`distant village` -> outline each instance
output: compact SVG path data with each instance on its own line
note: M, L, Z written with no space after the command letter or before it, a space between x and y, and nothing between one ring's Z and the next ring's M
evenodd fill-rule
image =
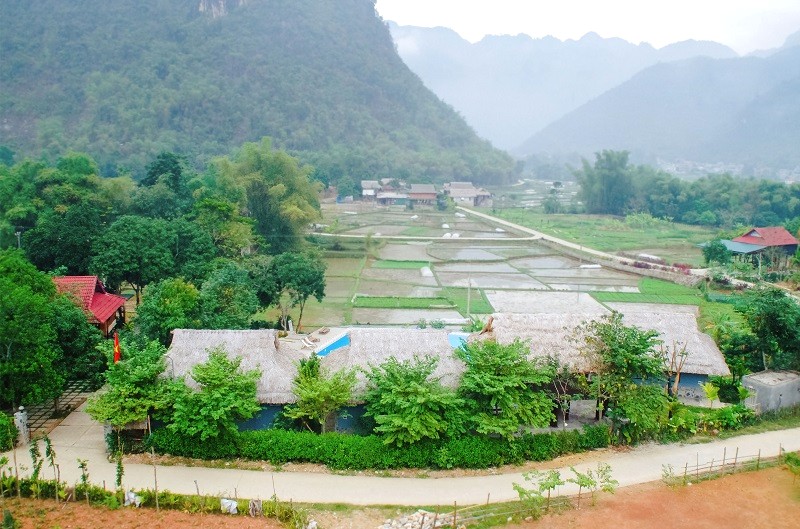
M491 193L485 189L476 187L472 182L455 182L445 183L441 189L437 189L434 184L410 184L391 178L386 178L379 180L364 180L360 181L361 193L360 197L347 196L340 199L344 202L351 202L359 197L361 201L373 202L382 206L405 206L409 207L424 206L435 206L440 198L450 198L456 205L463 206L486 207L491 205Z

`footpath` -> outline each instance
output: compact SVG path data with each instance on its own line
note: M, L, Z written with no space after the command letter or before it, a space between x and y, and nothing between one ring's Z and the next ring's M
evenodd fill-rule
M123 485L127 489L153 489L155 470L159 489L186 494L197 493L230 497L267 499L275 494L281 500L314 503L343 503L361 505L392 505L411 506L434 505L467 505L518 499L513 483L525 483L521 473L445 478L396 478L299 472L265 471L177 466L157 466L127 463L124 467ZM685 467L714 460L719 464L725 456L729 462L738 452L740 458L760 453L762 458L776 457L781 448L787 451L800 451L800 427L693 445L644 445L625 452L597 454L603 459L589 460L574 467L579 471L596 468L597 462L602 461L611 465L613 478L622 486L661 480L664 468L671 465L677 475L681 475ZM90 482L113 489L117 466L107 460L102 426L90 419L81 406L51 432L50 436L63 482L76 483L81 479L77 459L87 460ZM22 474L29 474L32 463L26 446L16 449L17 464L27 468ZM575 494L578 490L569 483L560 489L561 494ZM52 469L44 466L42 476L52 476ZM572 476L568 468L561 468L562 477ZM13 466L13 453L4 453Z

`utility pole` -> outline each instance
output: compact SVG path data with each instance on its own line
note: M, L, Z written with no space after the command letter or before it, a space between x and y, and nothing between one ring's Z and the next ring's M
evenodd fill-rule
M471 321L471 274L472 273L468 274L468 283L467 304L467 316Z

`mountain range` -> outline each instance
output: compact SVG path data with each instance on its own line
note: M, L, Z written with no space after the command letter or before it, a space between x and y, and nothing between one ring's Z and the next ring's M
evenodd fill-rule
M752 56L740 57L730 48L714 42L684 41L657 49L646 43L635 45L617 38L606 39L591 33L578 40L561 41L552 37L536 39L526 36L488 36L473 45L448 28L423 28L389 24L400 56L435 93L461 113L480 135L519 157L560 158L587 156L603 149L629 150L638 161L686 160L740 164L752 172L765 168L791 168L799 164L800 80L798 76L800 32L790 36L780 50L764 50Z
M270 136L274 144L315 165L320 179L400 177L419 180L471 180L484 183L509 181L517 171L513 158L480 139L453 109L432 94L398 57L389 31L370 0L141 0L133 2L38 0L32 2L0 1L0 58L0 142L21 156L54 159L70 150L86 152L97 160L104 174L141 170L162 150L185 154L197 167L212 156L226 154L246 142Z

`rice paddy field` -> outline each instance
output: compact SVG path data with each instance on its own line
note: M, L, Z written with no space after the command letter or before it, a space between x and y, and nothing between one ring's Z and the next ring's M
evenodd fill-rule
M310 299L306 306L302 321L304 328L358 324L389 325L442 325L455 328L495 312L581 312L593 314L603 310L603 304L617 302L701 305L698 291L614 270L591 266L591 262L563 255L527 236L460 212L394 209L366 203L324 204L324 231L315 235L315 239L326 251L327 275L326 298L320 303ZM606 251L614 251L618 242L626 252L652 253L672 262L672 256L680 255L682 261L700 262L700 250L681 238L684 228L672 228L668 236L652 227L634 236L629 230L597 245ZM588 246L598 234L613 233L600 221L577 216L575 220L561 222L552 234L569 240L580 235ZM535 216L515 220L545 231ZM686 227L692 241L702 239L705 234Z

